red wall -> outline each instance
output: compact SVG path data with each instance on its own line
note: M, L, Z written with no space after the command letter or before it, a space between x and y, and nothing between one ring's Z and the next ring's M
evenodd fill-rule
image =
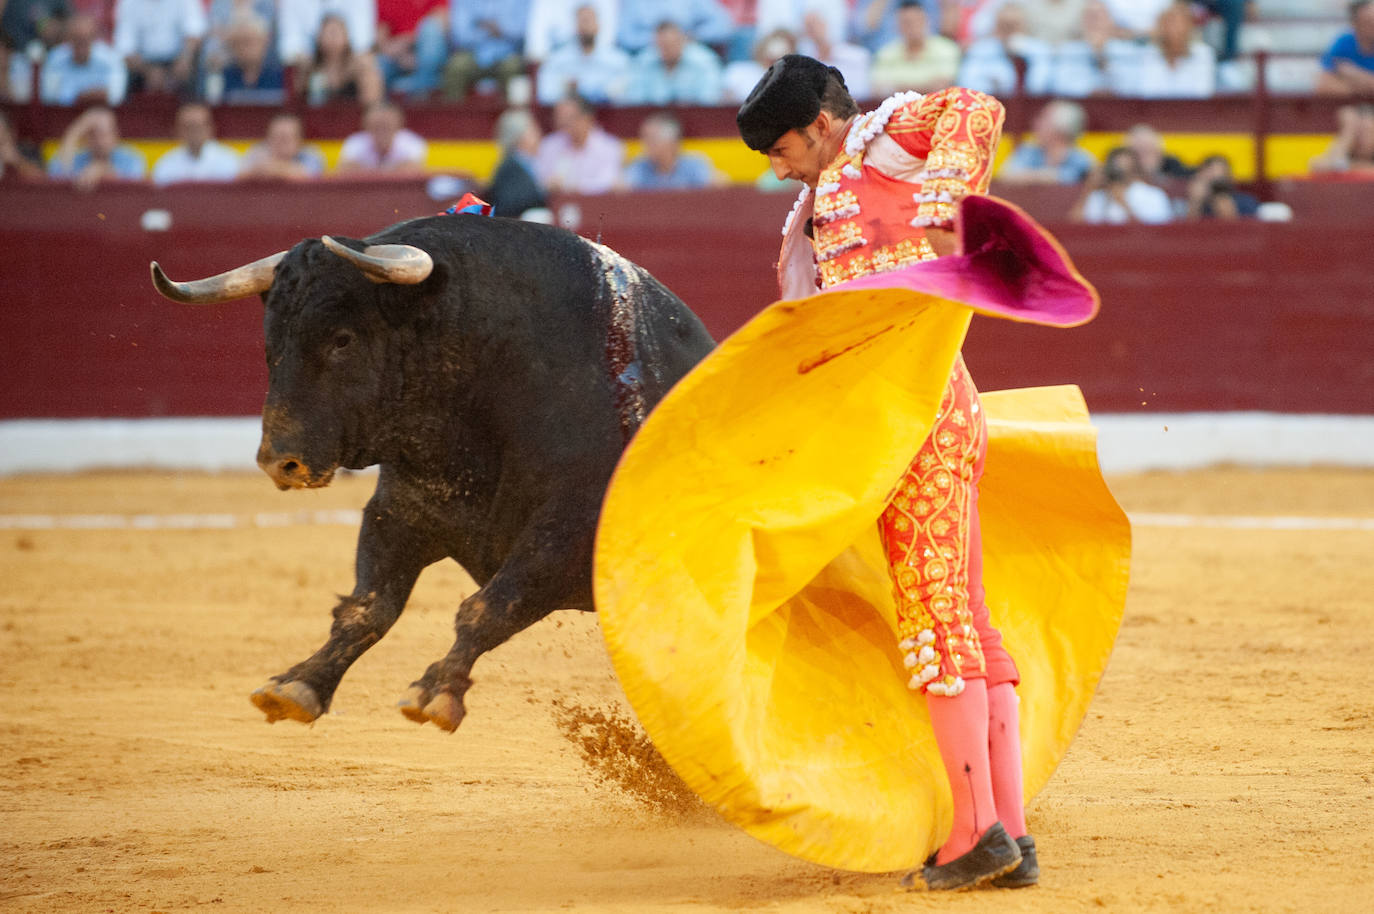
M1102 316L1084 328L1058 332L988 319L975 320L965 353L982 388L1079 382L1094 409L1120 412L1237 409L1374 414L1374 281L1371 276L1374 186L1297 186L1287 190L1300 214L1295 223L1108 228L1058 224L1070 198L1059 189L1014 197L1054 230L1104 300ZM328 182L310 186L114 187L86 195L43 185L0 187L0 340L0 417L243 415L258 412L265 384L259 306L249 301L201 308L166 303L150 287L148 261L158 259L174 280L209 275L323 233L363 236L393 221L439 210L418 181L389 184ZM582 198L582 229L645 266L688 302L719 338L772 300L779 227L793 197L732 189L697 193ZM139 220L148 208L167 209L173 221L168 231L144 231Z

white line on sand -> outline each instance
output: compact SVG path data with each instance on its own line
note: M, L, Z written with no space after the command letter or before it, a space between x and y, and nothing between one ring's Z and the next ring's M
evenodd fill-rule
M358 526L362 512L354 510L324 510L324 511L238 515L221 513L207 514L70 514L66 515L38 514L0 515L0 529L171 530L211 530L326 525Z
M261 513L242 515L224 513L184 514L20 514L0 515L0 530L78 529L83 530L217 530L329 525L357 526L361 520L361 512L354 510L323 510L289 513ZM1135 527L1190 528L1283 531L1374 531L1374 517L1251 516L1140 513L1129 516Z
M1217 528L1251 530L1315 531L1366 530L1374 531L1374 518L1362 517L1251 516L1205 515L1140 513L1129 515L1133 526L1148 527L1194 528Z

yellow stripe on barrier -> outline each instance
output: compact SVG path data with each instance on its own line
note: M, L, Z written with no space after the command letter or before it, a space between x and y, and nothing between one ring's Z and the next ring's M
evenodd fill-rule
M1175 133L1163 135L1165 150L1188 165L1195 165L1210 154L1226 154L1239 181L1255 180L1255 138L1247 133ZM451 140L429 140L428 170L468 174L480 182L488 181L500 160L500 149L491 141ZM733 185L751 185L768 172L767 160L732 137L684 139L684 149L705 154ZM1309 162L1328 148L1330 136L1318 134L1287 134L1268 137L1266 147L1270 179L1307 175ZM1112 147L1122 144L1122 133L1088 133L1082 138L1082 145L1101 161ZM134 139L126 141L144 154L150 166L176 143L166 139ZM342 140L322 140L311 144L320 150L330 171L336 170ZM222 141L243 154L258 140L235 138ZM998 165L1015 147L1014 138L1007 137L999 148ZM642 145L637 140L626 143L626 162L638 155ZM46 160L57 151L58 141L49 139L41 146Z

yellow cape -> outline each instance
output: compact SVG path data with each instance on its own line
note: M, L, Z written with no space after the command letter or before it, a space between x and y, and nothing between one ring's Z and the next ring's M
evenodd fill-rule
M775 303L715 350L659 404L626 450L605 499L595 555L595 599L610 655L628 699L653 742L686 784L733 823L765 842L815 863L881 873L914 866L942 842L951 822L951 801L923 699L906 687L888 575L875 524L900 476L926 437L972 314L970 308L905 289L861 289ZM991 435L981 498L986 585L992 618L1021 670L1021 718L1027 799L1044 786L1078 728L1115 640L1125 600L1130 526L1100 478L1093 431L1077 387L1057 387L984 394Z

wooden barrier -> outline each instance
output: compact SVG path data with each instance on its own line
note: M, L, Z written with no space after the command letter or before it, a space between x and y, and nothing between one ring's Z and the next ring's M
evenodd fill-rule
M258 411L265 387L260 306L248 301L208 307L179 306L162 300L151 288L147 263L157 258L174 279L210 275L324 232L360 238L398 219L436 212L444 203L429 200L420 181L385 184L349 182L272 186L109 187L88 195L49 185L6 187L0 212L0 247L7 259L0 277L0 337L7 343L0 371L0 418L250 415ZM1305 185L1293 190L1308 209L1292 224L1197 224L1155 228L1070 226L1055 222L1066 199L1045 191L1011 196L1052 227L1105 302L1100 318L1082 329L1054 331L986 319L975 320L965 354L982 388L1073 382L1081 384L1093 409L1112 411L1246 410L1374 414L1374 313L1369 255L1371 187ZM601 240L648 268L695 309L718 338L738 326L777 294L773 271L781 223L793 197L730 189L678 194L611 195L558 201L559 212L580 214L579 232Z

